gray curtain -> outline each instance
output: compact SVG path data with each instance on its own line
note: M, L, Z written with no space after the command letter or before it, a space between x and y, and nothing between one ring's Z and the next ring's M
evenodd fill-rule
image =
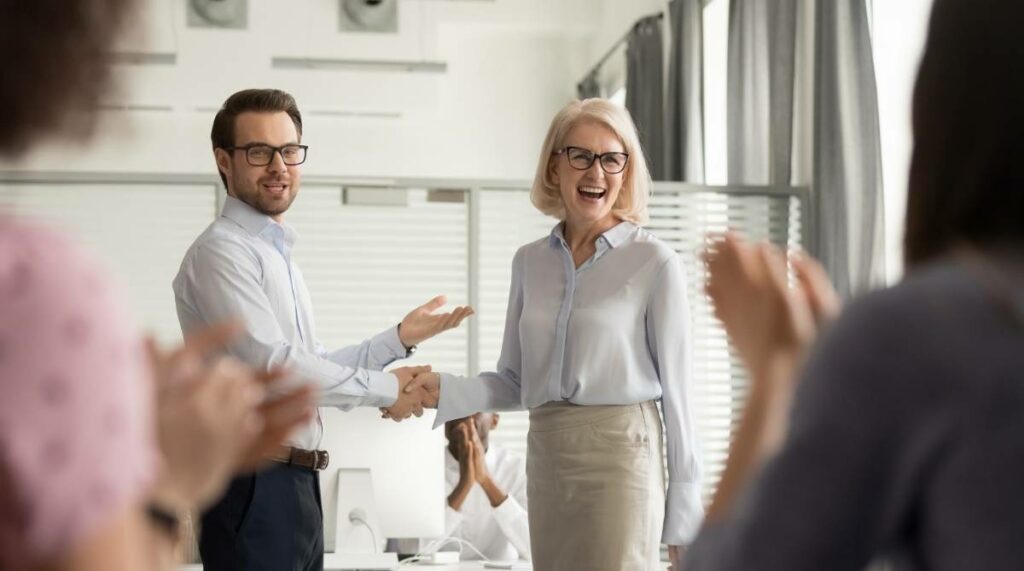
M652 176L656 180L664 180L664 155L663 70L663 42L659 15L642 18L634 26L628 37L626 54L627 59L626 106L636 124Z
M728 174L730 184L790 185L793 141L795 52L797 0L776 0L769 3L762 0L731 0L729 13L727 122Z
M582 100L585 99L597 97L601 97L601 89L598 77L599 69L594 69L581 81L577 85L577 92L578 98Z
M867 8L864 0L825 0L817 2L815 21L814 139L813 180L816 229L813 246L842 295L847 296L861 292L884 281L884 233L881 156L877 95Z
M669 55L667 101L665 112L665 142L664 179L702 183L705 179L703 105L703 0L672 0L669 5L670 50Z
M848 297L884 281L882 184L876 84L865 0L817 0L814 4L814 45L812 206L813 232L808 246L821 259L841 295ZM729 19L728 90L727 115L729 183L790 186L792 177L797 0L731 0Z
M729 24L727 76L727 117L728 181L733 184L767 184L769 180L770 148L769 121L770 113L769 79L770 71L768 41L768 3L760 0L731 0L729 7Z

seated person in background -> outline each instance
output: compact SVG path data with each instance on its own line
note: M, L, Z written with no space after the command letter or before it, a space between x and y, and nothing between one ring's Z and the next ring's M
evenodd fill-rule
M448 494L445 524L445 538L441 540L398 540L399 552L442 551L460 550L462 560L480 559L481 555L492 560L530 559L531 555L527 511L525 458L521 454L501 448L489 446L489 432L498 426L499 415L495 413L478 413L471 416L446 422L445 429L448 445L446 452L446 490ZM479 553L454 541L449 542L448 538L458 538L473 545Z

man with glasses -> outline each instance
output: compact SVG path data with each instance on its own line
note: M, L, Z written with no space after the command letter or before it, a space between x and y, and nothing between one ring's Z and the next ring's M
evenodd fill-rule
M396 421L421 412L432 398L421 389L403 390L416 374L429 367L405 367L382 373L384 366L414 353L417 344L458 324L473 311L463 306L450 313L434 314L445 301L440 296L407 314L401 323L357 345L330 351L316 341L310 297L301 273L291 258L298 237L282 218L297 196L308 148L301 143L302 117L292 96L276 89L243 90L229 97L215 117L211 135L215 160L228 195L220 216L191 244L173 284L179 320L184 333L228 319L241 320L246 331L228 351L260 371L281 367L298 380L317 385L320 405L349 409L355 406L381 407ZM276 452L267 470L235 479L220 502L203 515L200 548L205 570L319 570L323 568L323 537L318 475L328 464L327 452L318 449L324 432L319 413L291 439L291 445Z

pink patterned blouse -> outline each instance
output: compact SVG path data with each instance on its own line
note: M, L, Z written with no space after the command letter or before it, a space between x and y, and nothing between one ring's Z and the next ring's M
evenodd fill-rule
M139 500L153 477L157 457L153 424L151 376L137 332L130 323L123 294L113 286L108 271L69 239L39 226L0 215L0 569L16 569L43 562L65 553L105 525L118 513Z

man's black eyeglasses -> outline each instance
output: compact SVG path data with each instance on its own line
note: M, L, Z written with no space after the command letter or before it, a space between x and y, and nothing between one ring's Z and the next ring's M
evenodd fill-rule
M267 166L272 162L275 154L279 152L285 165L293 166L302 164L306 160L308 145L291 144L275 147L264 144L250 144L242 146L223 148L228 151L244 150L246 154L246 160L250 166Z

